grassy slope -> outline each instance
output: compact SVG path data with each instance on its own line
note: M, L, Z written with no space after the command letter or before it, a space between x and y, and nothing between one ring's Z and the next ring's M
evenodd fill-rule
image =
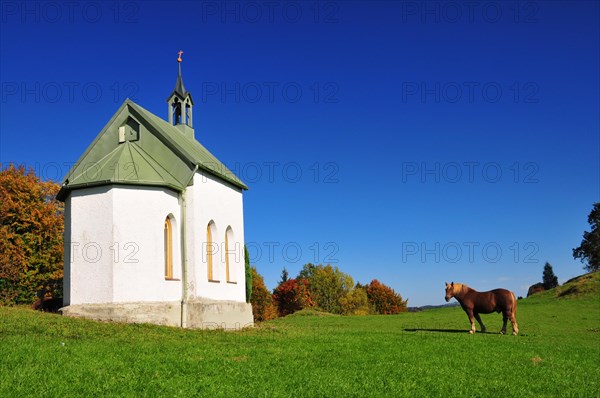
M101 323L40 313L20 308L0 308L0 396L80 396L103 395L139 396L413 396L600 396L600 385L596 378L600 371L600 272L572 282L567 286L519 300L518 319L522 333L517 337L488 334L468 335L468 320L460 308L448 308L391 316L345 317L328 315L300 314L262 324L256 329L232 333L183 330L156 326ZM501 315L482 316L489 330L500 330Z

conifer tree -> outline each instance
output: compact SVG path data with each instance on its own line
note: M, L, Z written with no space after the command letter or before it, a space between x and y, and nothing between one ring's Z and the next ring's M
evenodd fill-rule
M550 263L546 262L544 267L543 274L543 286L545 290L548 290L558 286L558 280L556 275L554 274L553 269Z

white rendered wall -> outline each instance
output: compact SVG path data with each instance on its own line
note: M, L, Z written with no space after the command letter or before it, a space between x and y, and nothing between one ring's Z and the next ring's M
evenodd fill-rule
M114 258L114 303L148 301L157 302L181 300L182 288L181 275L182 271L180 235L181 225L180 219L181 213L178 194L165 188L125 186L113 188L114 211L113 216L113 237L115 246L119 249L118 258ZM169 215L173 216L172 226L173 268L173 280L165 280L164 233L165 218Z
M181 260L180 221L181 213L178 195L166 188L106 186L72 191L66 201L65 236L71 243L65 242L65 305L100 303L149 302L180 301L182 289L180 280L165 280L164 243L164 222L168 215L173 215L173 279L181 279Z
M189 290L188 294L190 298L205 298L215 300L225 300L245 302L244 236L243 219L243 199L241 190L219 180L200 170L194 177L193 185L188 187L186 195L188 224L187 228L188 244L187 248L189 269L188 282ZM213 236L213 242L217 245L216 252L213 256L213 278L219 282L208 282L206 247L206 230L210 220L215 223L216 230ZM225 248L225 231L229 225L232 229L234 240L229 245L230 282L226 281Z
M92 187L71 192L65 203L67 217L65 217L65 255L64 304L68 305L88 303L108 303L113 301L113 280L112 276L113 266L109 250L112 243L112 212L113 196L109 187Z
M71 288L70 284L71 278L71 269L70 265L71 259L71 251L70 247L71 237L71 204L71 198L67 197L65 201L64 214L64 250L63 279L63 305L68 306L70 302L71 292Z

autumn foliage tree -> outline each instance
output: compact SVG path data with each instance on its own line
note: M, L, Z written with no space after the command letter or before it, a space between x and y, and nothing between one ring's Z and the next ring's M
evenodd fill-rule
M277 309L274 304L272 296L270 292L266 287L263 277L258 273L255 267L251 267L252 275L252 293L250 302L251 302L254 319L256 321L264 321L276 318L277 316Z
M0 303L8 304L19 303L32 303L37 299L36 292L47 291L56 296L62 294L63 263L63 236L64 224L62 203L54 199L61 186L53 182L42 182L32 170L26 171L24 166L16 167L12 163L9 167L0 171Z
M374 308L370 305L366 291L366 289L358 284L353 289L348 292L345 296L341 298L340 303L343 315L367 315L375 312Z
M342 307L342 301L350 292L354 284L353 280L351 276L340 271L338 267L334 267L330 265L317 265L307 264L301 273L304 271L307 278L312 299L316 307L326 312L340 314L343 312Z
M389 287L380 282L375 278L371 283L366 286L366 291L369 302L375 309L378 314L396 314L407 311L407 301L402 299L402 297Z
M273 294L273 299L277 307L279 316L285 316L305 308L309 308L314 306L314 303L311 297L309 283L307 279L289 279L277 286Z

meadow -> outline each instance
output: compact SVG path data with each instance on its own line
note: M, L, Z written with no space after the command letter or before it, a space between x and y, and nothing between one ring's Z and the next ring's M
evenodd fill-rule
M459 306L391 316L337 316L311 311L305 311L236 332L187 330L149 325L105 323L37 312L21 307L0 307L0 397L40 396L50 397L135 396L309 397L429 396L598 397L600 392L600 272L582 277L564 286L519 301L517 317L521 332L516 336L498 334L502 322L500 313L481 316L489 332L470 335L467 317Z

